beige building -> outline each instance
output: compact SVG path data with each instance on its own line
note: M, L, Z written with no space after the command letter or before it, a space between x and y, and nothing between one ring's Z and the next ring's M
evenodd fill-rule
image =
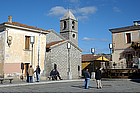
M32 64L34 68L39 64L42 70L44 69L44 65L46 46L46 36L49 32L49 31L35 27L30 26L16 22L13 22L11 16L8 17L8 22L3 22L5 23L0 24L0 52L1 50L0 57L0 74L8 75L9 74L14 76L15 75L20 75L22 71L21 70L21 65L23 62L24 69L23 74L26 75L26 72L29 66L29 64Z
M126 27L110 29L110 30L112 34L112 68L114 63L115 64L115 68L123 69L128 68L139 67L140 49L139 50L140 34L140 26L139 21L134 21L134 25L130 26L126 26ZM133 44L135 43L137 44L136 49L134 48L132 44Z

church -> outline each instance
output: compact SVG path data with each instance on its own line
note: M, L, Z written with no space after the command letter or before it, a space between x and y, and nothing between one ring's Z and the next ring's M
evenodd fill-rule
M9 75L14 76L18 76L22 75L26 78L27 71L30 64L35 69L38 64L41 69L41 78L47 78L49 75L51 70L56 66L60 74L63 79L75 79L81 77L81 55L82 51L78 45L78 21L69 9L65 14L60 20L60 34L53 30L48 30L35 27L12 21L12 16L8 16L8 22L1 23L0 26L0 75L6 76Z

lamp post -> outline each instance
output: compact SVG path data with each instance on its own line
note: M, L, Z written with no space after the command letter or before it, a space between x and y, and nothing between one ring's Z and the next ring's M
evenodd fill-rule
M91 48L91 53L94 54L95 54L95 48Z
M33 65L33 45L35 41L35 37L33 36L30 37L30 42L32 46L32 50L31 59L31 65Z
M40 31L38 41L38 66L40 63L40 38L42 31Z
M71 45L68 41L67 45L68 53L68 72L67 73L68 79L71 79L71 75L70 64L70 53Z
M112 53L112 49L113 47L111 43L109 45L110 52L110 56Z
M112 59L112 50L113 46L111 42L109 45L110 53L110 62ZM110 67L113 67L111 65L110 63Z
M95 48L91 48L91 52L94 56L95 52ZM94 69L93 67L94 61L93 59L92 63L91 67L92 66L91 70L93 73Z

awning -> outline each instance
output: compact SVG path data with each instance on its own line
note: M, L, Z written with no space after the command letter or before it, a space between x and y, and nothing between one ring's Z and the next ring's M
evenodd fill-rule
M82 70L87 67L90 63L91 62L86 62L82 63Z
M110 61L108 59L103 56L100 57L95 60L104 61Z

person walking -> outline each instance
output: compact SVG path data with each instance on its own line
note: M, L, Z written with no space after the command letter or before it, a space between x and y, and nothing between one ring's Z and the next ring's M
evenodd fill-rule
M29 70L28 68L29 79L29 83L32 83L33 81L34 69L33 69L31 64Z
M85 80L84 83L84 88L87 89L89 88L90 78L90 74L87 68L84 73Z
M38 64L36 67L36 70L33 72L36 72L36 82L39 82L40 78L40 74L41 70Z
M98 70L95 71L95 76L97 87L97 89L102 88L101 77L102 77L101 68L100 67L96 69Z

